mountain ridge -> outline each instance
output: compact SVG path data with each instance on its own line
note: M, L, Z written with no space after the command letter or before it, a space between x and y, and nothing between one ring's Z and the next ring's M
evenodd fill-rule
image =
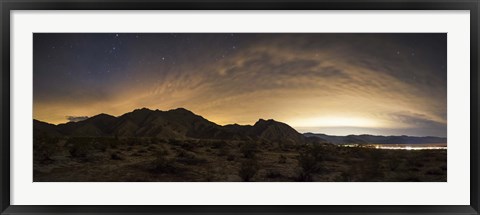
M364 134L358 135L350 135L342 136L330 135L319 133L314 133L308 132L303 134L304 136L309 137L317 137L325 140L328 142L335 144L396 144L412 144L443 143L447 143L447 138L441 137L428 136L424 136L416 137L418 136L396 135L387 135L389 136L377 135Z
M253 125L241 125L237 124L219 125L204 118L184 108L178 108L165 111L157 110L151 110L147 108L141 108L121 115L117 117L103 113L99 114L78 122L69 122L56 125L34 119L33 122L34 134L46 133L51 136L80 137L151 137L166 139L186 139L190 138L201 139L246 140L252 140L282 144L328 143L339 144L347 144L351 143L360 144L376 143L379 144L406 144L429 143L446 143L447 138L435 137L430 136L424 137L415 137L403 135L396 136L392 135L388 136L374 135L365 134L359 135L336 136L324 134L306 133L302 134L298 132L288 124L270 119L265 120L261 118Z
M152 110L145 108L141 108L121 115L117 117L106 114L99 114L82 121L65 123L56 125L50 124L34 119L34 129L35 133L47 133L53 136L69 136L102 137L107 136L114 137L153 137L167 139L185 139L189 138L206 139L247 140L255 140L269 142L296 144L302 144L306 142L304 136L288 125L271 119L268 120L260 119L253 125L241 125L235 124L222 126L208 120L184 108L179 108L166 111Z

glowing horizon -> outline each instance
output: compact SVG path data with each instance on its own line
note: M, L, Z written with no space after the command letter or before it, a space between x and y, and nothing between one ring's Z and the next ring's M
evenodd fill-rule
M80 33L66 34L35 33L34 38L34 79L33 118L55 124L64 123L77 117L92 116L102 113L118 116L139 108L167 110L183 107L217 124L253 124L260 119L272 119L286 123L300 131L313 130L317 133L340 134L348 133L352 134L365 133L382 135L399 134L414 136L446 136L446 34L232 34L84 34ZM317 132L322 129L329 132Z

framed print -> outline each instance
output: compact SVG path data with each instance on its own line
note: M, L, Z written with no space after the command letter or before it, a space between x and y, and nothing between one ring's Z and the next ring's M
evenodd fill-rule
M229 214L330 214L413 213L478 214L478 11L478 1L314 1L304 2L282 1L159 1L142 2L126 1L2 1L2 31L1 198L1 214L73 213L88 214L187 214L206 213Z

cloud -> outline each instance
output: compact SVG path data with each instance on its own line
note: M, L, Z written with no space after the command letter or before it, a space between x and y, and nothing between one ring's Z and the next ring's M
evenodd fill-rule
M207 49L200 49L194 52L188 51L188 47L183 47L180 57L188 60L164 67L165 61L147 62L138 67L133 66L126 68L124 72L139 78L138 82L129 79L125 82L111 83L107 88L97 89L108 93L98 94L100 98L84 90L75 93L84 100L70 100L67 96L51 98L50 102L35 102L36 116L51 117L55 114L61 113L73 116L94 115L102 112L117 115L142 107L165 110L180 107L184 107L217 123L224 124L234 123L252 124L259 118L271 118L291 124L307 122L315 125L315 119L365 119L378 127L369 129L393 133L399 131L425 135L446 133L446 72L437 70L434 64L439 64L438 59L432 60L435 50L429 47L416 50L415 58L406 54L413 49L404 44L413 40L397 40L406 35L370 34L275 34L259 34L226 54L224 58L216 59L224 53L213 45ZM138 52L139 58L146 53ZM147 51L147 56L155 54ZM400 48L402 54L396 54Z
M70 122L77 122L85 120L89 118L88 116L66 116L66 119Z

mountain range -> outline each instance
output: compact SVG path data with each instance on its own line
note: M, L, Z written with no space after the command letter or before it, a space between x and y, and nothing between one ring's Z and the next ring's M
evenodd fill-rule
M246 140L254 140L281 143L298 144L322 142L326 142L335 144L350 143L369 143L398 144L407 143L411 144L418 143L446 143L446 138L432 137L387 136L360 135L334 136L322 134L315 134L311 133L301 134L287 124L270 119L268 120L260 119L253 125L242 125L234 124L222 126L212 122L184 108L179 108L167 111L153 110L141 108L117 117L106 114L101 114L94 116L82 121L65 123L57 125L51 124L33 119L33 129L34 135L47 134L50 136L69 137L152 137L164 139L186 139L190 138L201 139Z
M222 126L209 121L201 116L197 115L186 109L180 108L167 111L153 110L142 108L116 117L106 114L100 114L79 122L70 122L63 124L55 125L40 121L34 120L33 126L34 134L38 134L45 133L51 136L62 136L101 137L109 136L124 137L154 137L164 139L185 139L190 138L205 139L246 140L259 140L298 144L305 143L306 139L304 136L288 125L271 119L267 120L260 119L253 125L241 125L235 124Z
M390 136L370 135L366 134L358 135L336 136L323 134L305 133L304 136L309 137L316 137L324 140L327 142L335 144L422 144L443 143L447 143L447 138L429 136L421 137L416 137L403 135L397 136Z

